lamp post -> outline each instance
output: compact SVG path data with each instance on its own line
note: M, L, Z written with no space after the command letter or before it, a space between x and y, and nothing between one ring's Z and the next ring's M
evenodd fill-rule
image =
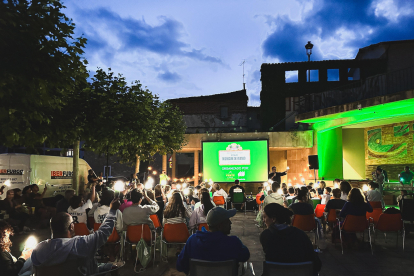
M310 62L310 57L312 53L313 43L312 45L311 41L307 41L309 42L305 45L306 53L308 57L308 62ZM310 70L308 70L308 82L310 82Z

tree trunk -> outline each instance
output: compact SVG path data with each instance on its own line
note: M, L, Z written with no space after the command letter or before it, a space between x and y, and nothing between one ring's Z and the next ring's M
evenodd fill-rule
M137 179L137 173L139 173L140 162L140 158L137 154L136 158L135 171L134 175L134 179Z
M72 187L75 191L75 194L78 194L79 192L83 192L83 187L80 187L79 182L79 151L80 141L78 140L79 141L75 141L73 145L73 172L72 179L73 177Z

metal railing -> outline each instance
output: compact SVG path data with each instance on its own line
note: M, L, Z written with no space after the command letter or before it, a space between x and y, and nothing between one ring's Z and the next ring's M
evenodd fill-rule
M376 97L381 96L388 95L408 90L414 89L414 67L407 68L387 73L375 75L347 85L328 90L318 93L307 94L298 98L300 100L293 103L298 107L298 114L303 113L349 103Z

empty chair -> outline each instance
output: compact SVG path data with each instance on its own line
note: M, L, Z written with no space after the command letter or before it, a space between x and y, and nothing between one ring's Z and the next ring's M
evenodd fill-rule
M310 276L314 275L313 272L313 263L309 261L310 262L292 263L286 263L272 262L264 261L263 264L263 272L262 276L271 276L276 275L291 276L295 276L299 275L304 276Z
M88 235L90 234L89 230L86 225L87 224L81 223L75 223L74 226L75 236L81 236Z
M404 225L401 214L386 214L384 213L379 216L378 223L374 224L374 237L376 237L376 231L378 230L384 233L386 239L386 233L394 232L397 233L397 246L398 244L398 236L399 232L402 236L403 242L403 249L404 251L405 239L405 232Z
M168 224L165 224L163 229L161 233L161 252L163 252L162 247L164 243L166 247L167 245L167 251L168 249L168 245L185 245L189 237L189 234L186 223L170 224L166 223Z
M238 275L238 264L235 260L221 261L215 261L217 262L194 259L190 259L190 275L193 276L236 276Z
M369 222L366 218L366 216L361 216L347 215L341 227L339 228L341 244L342 253L343 255L343 237L342 239L343 232L352 233L363 233L364 235L365 230L368 229L370 248L371 246L371 253L373 254L372 248L371 237Z

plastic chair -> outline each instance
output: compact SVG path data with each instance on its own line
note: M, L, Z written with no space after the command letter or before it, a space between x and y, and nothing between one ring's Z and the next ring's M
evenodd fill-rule
M151 246L154 246L154 260L153 265L155 262L155 241L153 242L152 236L152 232L148 225L146 224L141 224L139 225L128 225L124 241L124 250L126 249L126 244L129 244L132 252L132 245L137 245L141 238L142 237L145 241L145 242ZM124 254L126 257L125 253L125 251Z
M364 233L366 229L368 229L369 239L371 250L372 255L373 255L371 239L371 235L370 231L369 222L366 218L366 216L361 216L347 215L341 227L339 227L340 236L342 253L343 255L343 245L342 232L353 233L363 233L363 242L364 240ZM338 218L338 222L339 224L339 220Z
M243 204L244 202L244 213L246 216L246 206L247 204L245 203L244 194L242 193L234 193L233 196L231 203L232 204L232 208L234 208L233 204Z
M380 216L383 212L382 208L373 208L373 212L368 213L368 211L366 214L366 218L370 220L370 224L373 225L377 223Z
M85 223L74 223L74 226L75 236L83 236L88 235L90 234L89 230L86 225Z
M168 249L168 245L185 245L189 237L189 234L186 223L170 224L166 223L168 224L165 224L161 233L161 255L163 251L162 249L163 243L167 246L167 251ZM168 255L167 253L167 257L168 259Z
M271 276L275 275L292 276L301 275L306 276L310 276L314 275L313 272L313 264L311 261L307 262L295 263L284 263L264 261L263 264L263 272L262 276Z
M209 231L209 228L207 223L201 223L199 224L198 225L198 230L201 231L203 226L204 227L205 227L206 230Z
M153 223L155 228L157 229L163 226L161 224L160 222L157 214L152 214L151 216L150 214L150 219L151 219Z
M237 276L238 274L238 264L236 260L220 261L209 261L194 259L190 259L190 276L209 276L213 275L220 276L220 275Z
M315 217L320 218L324 216L324 210L326 205L324 204L318 204L315 209Z
M111 235L110 235L107 241L107 243L120 243L120 239L121 239L118 233L115 228L115 226ZM94 226L94 231L97 231L101 225L100 223L95 223Z
M311 215L294 215L292 226L293 226L305 232L313 232L315 236L315 244L317 244L318 234L318 226L315 220L315 215L313 214L309 214Z
M405 230L404 225L401 214L386 214L384 213L379 216L378 222L374 225L374 243L376 239L376 230L383 232L385 236L385 241L386 239L386 233L395 232L397 233L397 247L398 245L398 232L402 232L401 233L403 240L403 250L404 252L405 242Z
M381 208L382 210L382 205L381 201L371 201L369 202L373 209L374 208Z
M213 198L213 202L217 205L215 206L220 206L224 205L226 210L227 208L227 206L225 198L222 196L214 196Z
M403 199L400 204L400 210L402 215L402 219L405 221L410 221L412 224L414 220L414 199Z

